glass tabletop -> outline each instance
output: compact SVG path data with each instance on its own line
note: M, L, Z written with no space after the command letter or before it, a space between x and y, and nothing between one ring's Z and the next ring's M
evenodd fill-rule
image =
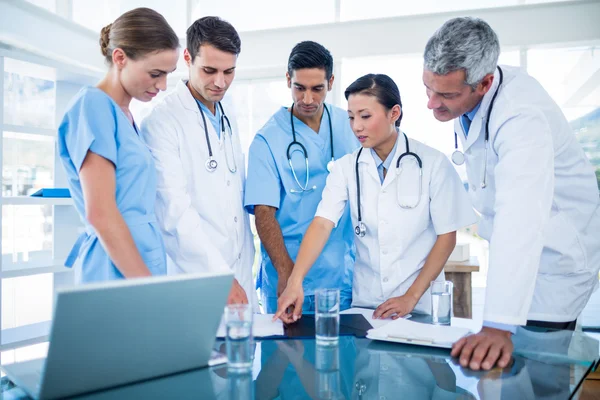
M515 350L512 364L504 369L497 368L490 371L473 371L461 367L447 349L373 341L352 336L341 336L336 346L325 347L317 346L314 339L294 340L270 340L256 341L253 369L246 373L228 373L226 366L200 369L88 395L80 398L89 399L138 398L181 399L379 399L567 399L577 392L583 380L598 362L599 342L582 332L535 330L519 328L513 339ZM3 377L2 386L2 398L7 399L28 398ZM216 342L216 347L224 352L225 342Z

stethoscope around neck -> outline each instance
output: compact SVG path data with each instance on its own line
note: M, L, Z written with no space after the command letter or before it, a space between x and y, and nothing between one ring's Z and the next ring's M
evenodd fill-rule
M295 130L293 109L294 111L294 104L292 104L290 112L290 121L293 138L292 142L288 145L286 153L289 165L294 179L300 190L293 189L289 190L293 193L300 193L314 190L318 187L315 185L308 187L310 178L308 154L306 148L297 139ZM306 174L304 185L301 184L292 163L292 154L295 152L301 152L305 160ZM333 131L330 113L326 105L324 103L323 106L327 115L330 135L330 154L331 158L327 165L328 172L330 172L333 166L334 158Z
M497 95L503 82L503 72L501 68L497 66L499 73L499 81L498 86L490 102L486 119L485 128L484 152L483 175L480 187L484 190L487 186L487 159L488 155L489 131L489 126L490 118ZM451 158L454 164L461 165L465 162L465 158L464 153L458 150L458 143L457 134L455 130L455 150L452 155Z
M422 195L422 179L423 171L421 158L415 153L410 151L408 136L403 132L402 132L405 142L406 150L398 158L396 164L396 174L398 175L397 180L399 182L399 176L403 170L400 167L401 161L406 157L412 157L417 162L419 169L419 194L416 203L412 204L408 204L400 201L399 190L398 191L398 203L401 208L408 209L414 209L419 205ZM366 236L366 225L362 222L361 201L361 192L359 168L359 159L364 148L361 148L358 152L355 163L355 175L356 179L358 222L354 229L357 236L362 237Z
M227 136L225 133L225 124L226 122L229 132L229 139L231 150L231 155L233 159L233 167L230 163L226 143L225 146L225 158L228 169L232 173L236 173L237 169L237 165L235 160L235 156L233 147L232 130L230 122L224 111L222 104L219 101L216 105L220 108L221 116L220 120L221 132L224 142L227 143ZM207 121L201 106L198 105L203 122L205 136L209 154L209 157L205 163L205 166L208 172L214 172L218 166L218 162L214 159L208 129Z

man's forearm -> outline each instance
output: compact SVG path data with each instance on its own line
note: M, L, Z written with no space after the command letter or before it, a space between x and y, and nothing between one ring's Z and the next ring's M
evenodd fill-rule
M275 217L276 208L270 206L258 205L255 208L255 218L257 233L279 276L285 273L285 277L290 275L293 268L293 261L290 256L285 245L281 228Z

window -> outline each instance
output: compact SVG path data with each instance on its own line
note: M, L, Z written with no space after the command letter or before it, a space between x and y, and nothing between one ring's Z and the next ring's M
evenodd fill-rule
M328 23L335 22L335 0L306 0L300 3L294 4L279 0L232 0L223 2L204 0L200 0L192 14L192 21L205 16L217 15L231 23L239 32L246 31L251 31Z
M26 1L30 3L54 13L56 12L56 0L28 0Z
M145 7L153 9L162 14L171 26L179 36L184 36L187 28L187 1L183 0L178 0L167 2L156 0L107 0L100 2L92 2L88 0L72 0L72 12L73 20L82 25L99 33L103 27L111 23L122 14L135 8L141 7Z
M561 108L568 120L577 138L595 169L599 188L600 186L600 84L595 77L600 73L598 46L555 49L536 49L528 51L528 72L537 79ZM549 64L553 68L548 68Z
M246 153L256 133L281 106L290 106L292 102L291 94L284 77L267 79L247 80L235 81L229 90L227 96L233 100L239 129L240 139L243 151Z
M402 2L394 0L373 0L366 2L363 0L341 0L340 21L360 20L422 14L438 13L454 11L468 10L541 3L548 3L562 0L457 0L453 1L435 0L408 1Z

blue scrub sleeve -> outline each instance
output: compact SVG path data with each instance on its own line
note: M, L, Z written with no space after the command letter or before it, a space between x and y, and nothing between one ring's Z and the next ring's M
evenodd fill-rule
M249 149L248 156L248 171L247 173L244 206L249 213L254 214L254 205L265 205L279 208L281 199L281 179L270 146L262 136L256 135Z
M89 91L67 112L59 130L59 134L63 134L65 143L70 157L78 173L87 154L88 150L110 161L117 166L117 145L116 140L117 118L115 106L107 95L101 92Z

